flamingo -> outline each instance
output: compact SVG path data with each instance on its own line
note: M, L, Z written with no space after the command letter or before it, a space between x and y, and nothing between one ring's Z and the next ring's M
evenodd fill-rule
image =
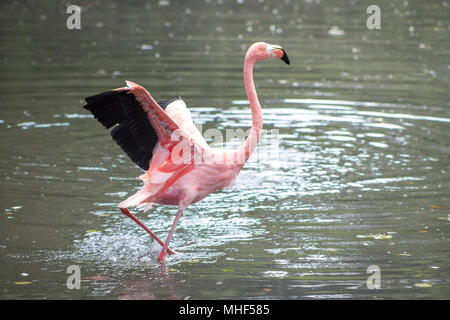
M126 81L126 86L88 97L84 108L90 111L99 122L107 129L114 127L111 132L112 137L134 163L145 171L140 177L143 182L143 188L119 204L120 211L133 220L155 239L162 247L157 261L164 262L167 252L171 255L176 253L168 246L180 218L186 207L201 200L214 191L225 188L230 188L238 174L254 150L261 135L263 122L261 108L257 95L253 79L253 69L255 62L272 58L279 58L289 65L289 58L282 47L261 42L256 42L249 47L244 60L244 83L251 110L252 124L249 134L242 145L237 150L229 150L210 147L192 121L190 112L181 97L164 101L156 102L146 89L131 81ZM175 219L164 242L129 211L128 207L141 207L146 211L155 203L162 205L173 205L179 207Z

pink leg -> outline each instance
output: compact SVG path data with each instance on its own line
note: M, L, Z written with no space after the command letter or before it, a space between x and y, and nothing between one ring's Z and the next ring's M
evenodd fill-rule
M165 245L162 240L157 237L156 234L149 229L135 216L126 208L120 208L121 212L130 218L134 221L140 226L156 240L160 245L164 247ZM171 249L166 246L166 248L169 254L175 254L175 252Z
M163 248L158 257L158 261L162 261L165 260L166 251L168 251L168 245L171 239L173 233L175 229L176 225L182 214L183 210L184 209L180 207L174 221L172 226L167 237L166 241L163 246Z

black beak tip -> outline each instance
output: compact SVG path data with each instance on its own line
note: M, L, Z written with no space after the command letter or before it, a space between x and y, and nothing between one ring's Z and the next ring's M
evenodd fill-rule
M283 56L281 57L281 61L282 60L288 65L290 65L290 61L285 51L283 49Z

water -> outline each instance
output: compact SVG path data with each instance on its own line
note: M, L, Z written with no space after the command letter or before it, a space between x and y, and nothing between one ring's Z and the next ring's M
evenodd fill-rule
M214 299L223 298L288 299L449 299L450 125L448 3L444 1L378 1L382 14L382 31L370 31L365 27L367 1L253 1L210 1L191 2L171 1L123 3L119 1L82 2L81 30L66 30L66 2L2 3L0 13L0 135L0 201L0 299ZM181 95L190 107L195 121L203 129L249 128L250 117L242 79L243 56L250 43L262 40L284 46L292 63L289 68L279 61L264 61L255 67L255 81L264 112L265 130L279 130L278 158L269 145L261 144L229 190L216 192L185 211L170 245L179 253L162 265L156 262L159 247L136 225L119 212L117 204L140 187L140 170L127 158L102 127L82 107L84 97L120 86L126 78L146 86L158 100ZM164 239L177 209L155 206L149 213L137 215ZM66 288L68 266L77 264L81 271L81 290ZM381 290L367 289L368 266L379 266L381 274Z

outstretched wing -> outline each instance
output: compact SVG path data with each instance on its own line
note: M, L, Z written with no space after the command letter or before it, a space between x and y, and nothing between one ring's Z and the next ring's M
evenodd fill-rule
M151 96L144 88L127 80L127 87L120 88L95 95L85 99L87 103L84 108L92 112L95 118L108 129L115 126L111 132L112 137L131 159L135 163L144 170L148 170L150 161L152 157L154 148L158 141L163 145L171 142L171 134L180 128ZM165 107L169 104L165 101L161 103Z

